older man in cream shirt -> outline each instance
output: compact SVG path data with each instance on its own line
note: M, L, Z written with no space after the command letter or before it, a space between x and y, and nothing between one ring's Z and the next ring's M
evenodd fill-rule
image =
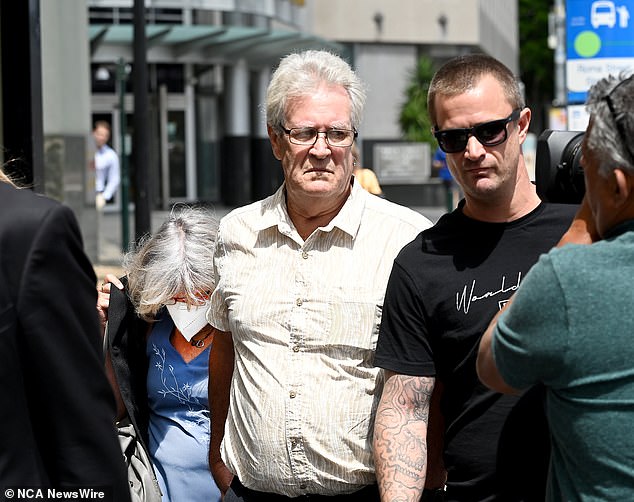
M215 260L217 283L207 320L225 333L217 335L210 356L210 407L213 421L209 464L220 488L227 491L225 500L285 500L289 497L326 495L338 499L366 501L379 500L371 452L373 413L381 392L382 378L373 361L385 289L394 258L400 249L431 223L419 213L368 194L354 181L351 149L359 123L365 96L362 84L344 60L323 51L309 51L284 58L273 76L267 94L267 124L274 155L281 161L285 183L271 197L234 211L221 221Z

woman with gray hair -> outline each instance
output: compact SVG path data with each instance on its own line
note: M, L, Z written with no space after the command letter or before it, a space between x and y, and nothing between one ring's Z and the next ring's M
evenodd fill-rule
M106 332L109 354L107 365L117 400L117 420L129 419L142 439L152 461L164 501L197 500L220 501L220 494L209 471L207 459L210 431L210 420L208 400L208 363L215 330L204 320L210 295L215 287L212 262L218 222L206 209L179 205L155 234L146 236L135 249L124 257L125 276L121 281L109 274L100 292L98 306Z

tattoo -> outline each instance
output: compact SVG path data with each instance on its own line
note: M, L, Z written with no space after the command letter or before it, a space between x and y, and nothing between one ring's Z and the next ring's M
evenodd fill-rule
M434 378L426 377L413 377L405 375L393 375L386 381L374 424L374 453L377 476L382 500L393 502L418 499L424 485L427 459L427 426L431 395L434 387Z

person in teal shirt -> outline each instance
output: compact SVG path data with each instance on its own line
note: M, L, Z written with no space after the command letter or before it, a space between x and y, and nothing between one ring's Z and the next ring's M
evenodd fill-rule
M579 501L634 500L634 344L632 338L634 326L634 148L629 138L634 137L634 77L601 79L590 90L587 104L590 120L582 145L586 195L574 223L557 247L542 257L526 276L511 302L491 323L480 344L477 364L480 380L495 390L509 393L540 383L546 387L546 411L552 438L552 452L546 501Z

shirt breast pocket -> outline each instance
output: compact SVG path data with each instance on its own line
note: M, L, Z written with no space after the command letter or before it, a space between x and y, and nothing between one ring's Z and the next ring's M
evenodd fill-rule
M381 317L382 306L375 301L359 301L344 300L333 303L331 307L330 326L328 340L328 345L374 351L376 347Z

